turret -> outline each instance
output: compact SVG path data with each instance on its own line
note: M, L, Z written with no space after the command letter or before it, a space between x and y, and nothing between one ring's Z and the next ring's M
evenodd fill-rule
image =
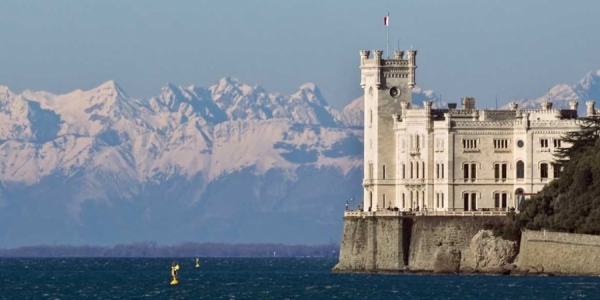
M588 117L596 115L595 114L595 101L586 101L587 115Z
M375 62L375 66L377 67L381 67L383 50L373 50L373 59ZM375 84L378 89L381 85L381 72L376 72L375 75Z
M404 55L404 51L401 51L398 50L394 51L394 59L400 60L403 59Z
M432 106L433 101L429 100L425 100L427 101L423 101L423 106L428 116L429 116L431 112Z
M512 110L517 110L518 106L518 103L515 101L511 102L509 104L509 109Z
M416 63L416 59L417 51L415 50L409 50L408 52L408 56L409 76L409 80L408 84L410 88L414 87L416 83L415 70L417 68Z
M552 102L545 100L541 102L541 106L542 110L548 110L552 109Z
M464 110L471 110L475 109L475 99L472 97L466 97L462 98L462 105Z
M366 64L366 60L368 60L370 55L370 51L368 50L360 50L360 65L361 67L365 65ZM361 80L360 84L362 88L364 88L366 84L366 80L365 76L361 71Z
M577 110L578 108L578 101L569 101L569 108L572 110Z

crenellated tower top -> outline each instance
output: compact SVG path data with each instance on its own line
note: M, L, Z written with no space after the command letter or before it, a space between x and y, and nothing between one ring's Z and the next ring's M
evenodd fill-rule
M416 82L415 70L417 69L416 60L417 51L415 50L402 51L398 50L394 51L394 59L387 59L383 58L383 50L360 50L360 66L363 70L363 74L376 72L377 79L375 84L378 88L382 86L382 81L386 81L385 78L405 78L407 86L411 88L415 86ZM361 85L364 89L366 83L364 75L361 79Z

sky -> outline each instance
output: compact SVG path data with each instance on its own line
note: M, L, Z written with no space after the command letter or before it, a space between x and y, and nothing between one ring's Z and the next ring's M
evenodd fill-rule
M472 96L483 106L491 106L497 94L499 104L518 98L541 97L552 86L561 83L574 84L588 72L600 68L599 0L564 1L550 0L430 0L410 1L388 0L373 1L275 0L156 1L152 0L106 1L35 1L9 0L0 2L0 85L8 85L15 93L28 89L64 93L77 89L89 89L113 79L132 97L145 98L157 95L164 84L209 86L225 76L236 77L249 85L260 85L270 92L293 93L305 82L315 83L332 106L340 108L360 95L359 50L386 49L386 31L382 17L390 13L389 37L392 48L417 49L417 85L441 93L445 102L458 102L461 97Z

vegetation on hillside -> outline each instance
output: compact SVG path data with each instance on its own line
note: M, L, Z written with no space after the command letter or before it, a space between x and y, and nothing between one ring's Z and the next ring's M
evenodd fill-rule
M565 232L591 234L600 234L600 117L589 117L581 120L581 131L569 133L563 137L563 142L571 143L572 147L560 149L556 156L556 161L563 169L560 178L553 181L540 191L537 196L524 203L519 214L515 216L514 223L515 227L536 230L545 229Z

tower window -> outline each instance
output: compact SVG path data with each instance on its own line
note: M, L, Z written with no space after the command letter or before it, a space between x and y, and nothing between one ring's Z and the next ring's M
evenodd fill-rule
M386 167L387 166L383 165L382 170L382 179L386 179Z

